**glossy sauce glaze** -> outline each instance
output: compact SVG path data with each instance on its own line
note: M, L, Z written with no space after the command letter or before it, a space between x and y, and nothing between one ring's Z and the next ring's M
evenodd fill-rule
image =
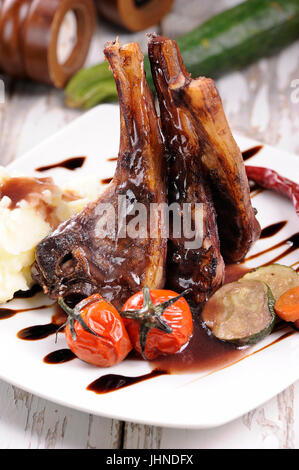
M252 255L245 259L245 262L251 260L252 260L260 256L270 252L285 245L289 247L288 248L278 255L269 261L263 264L262 266L265 266L271 264L276 263L286 256L294 252L299 246L299 231L288 238L272 246L253 255Z
M250 353L250 347L240 349L232 344L220 341L214 337L202 323L200 319L200 311L197 309L192 309L194 328L193 335L187 347L179 353L172 355L159 358L151 362L153 369L152 373L136 377L121 376L112 374L104 375L89 385L86 389L98 393L108 393L153 377L164 374L191 372L215 372L238 362L281 341L295 333L294 331L283 333L281 336L259 350ZM252 269L242 264L226 265L225 276L225 283L236 281ZM288 327L284 322L275 331L283 330ZM134 354L130 354L129 359L139 358Z
M299 271L299 265L298 267L299 263L299 260L297 261L291 265L289 266L292 268L298 273Z
M48 364L59 364L68 362L76 358L75 354L69 349L66 348L64 349L57 350L50 353L43 358L43 362L47 363Z
M249 181L249 185L250 193L251 198L253 198L264 191L264 188L261 187L257 184L251 181Z
M194 327L194 332L187 348L175 355L163 357L151 362L153 369L151 373L135 377L112 374L104 375L87 386L87 390L100 394L111 392L161 375L196 371L201 372L209 371L213 372L225 368L282 340L294 334L294 330L283 334L268 345L250 354L250 348L240 349L231 344L220 341L213 337L200 320L200 313L199 309L193 309ZM57 332L66 321L66 314L55 304L56 311L51 323L44 325L38 325L23 329L18 334L19 338L27 340L36 340L44 338ZM62 349L49 354L42 360L48 364L57 364L67 362L76 357L69 349ZM251 270L243 264L226 265L225 283L236 281ZM283 221L264 228L264 238L276 233L287 223ZM295 244L298 237L296 235L264 251L268 252L286 243L294 243L287 250L295 249ZM279 329L283 329L288 326L284 324ZM130 359L134 358L130 354Z
M244 355L244 357L239 360L241 360L254 355L264 350L265 350L271 346L280 342L289 337L294 335L297 332L295 331L287 331L277 338L270 343L259 349L249 354ZM289 325L285 324L284 325L281 329L287 329Z
M275 235L283 228L284 228L287 223L287 221L284 221L273 224L272 224L262 229L260 237L260 239L263 239L274 236Z
M111 392L160 375L190 371L201 371L223 367L238 360L245 354L245 350L241 350L230 344L222 342L213 337L203 325L200 319L200 311L194 308L192 312L193 316L194 330L193 335L187 347L181 352L174 355L163 357L151 362L154 370L149 374L134 377L130 377L111 374L105 375L101 377L89 385L86 389L100 394ZM250 270L242 265L227 265L226 272L226 282L231 282L238 279ZM134 352L129 355L129 359L140 359Z
M207 335L206 333L198 335L195 333L189 344L187 349L181 353L172 356L168 356L150 363L154 368L152 372L147 374L135 377L111 374L104 375L87 386L87 390L100 394L112 392L137 383L146 380L162 375L174 373L180 373L196 371L197 372L203 372L207 371L209 375L237 363L266 349L295 334L297 331L287 331L267 345L249 354L250 348L240 350L227 343L223 343ZM200 353L203 355L196 357L195 363L193 355ZM285 324L280 329L285 329L289 326ZM198 332L204 328L197 326ZM208 341L207 337L213 340L213 343ZM204 340L202 345L200 345L202 339ZM197 337L196 343L193 339ZM184 352L190 351L188 355Z
M10 318L14 316L19 313L26 312L43 309L47 309L52 307L52 305L43 305L41 306L40 306L33 308L32 307L24 309L16 309L0 308L0 320L2 320Z
M16 334L19 339L30 341L40 340L54 334L59 332L63 333L65 331L62 327L67 320L67 316L59 306L55 303L55 312L52 318L50 323L41 325L36 325L22 329Z
M42 193L43 191L48 190L52 191L54 187L52 179L48 178L44 178L18 177L14 177L7 179L4 183L0 185L0 200L6 195L10 200L9 209L13 210L19 205L20 201L25 200L29 202L34 198Z
M200 317L200 312L196 310L192 311L193 316L194 332L187 347L180 353L159 358L151 363L156 368L166 370L170 373L197 372L201 372L218 369L230 364L238 360L246 354L246 349L242 350L231 344L219 341L209 331L202 323Z
M42 288L40 285L36 284L29 289L30 290L22 291L17 291L14 295L14 299L26 299L34 297L36 294L42 292Z
M98 394L103 394L118 390L125 387L159 376L170 373L164 370L155 369L149 373L139 376L134 377L112 374L108 374L101 377L93 382L87 386L87 390L92 391Z
M72 171L76 169L81 168L84 164L87 157L83 156L78 156L80 157L73 157L62 161L58 163L48 165L39 167L35 169L35 171L40 172L48 171L48 170L56 168L64 168Z
M58 332L59 328L59 325L55 325L53 322L47 324L41 325L36 325L22 329L16 334L19 339L31 341L40 340L45 338Z
M225 270L225 275L224 284L225 284L236 281L249 272L252 268L248 268L248 267L241 263L240 264L236 264L226 265Z
M102 179L101 182L103 184L109 184L112 180L114 178L104 178L106 179Z
M243 160L245 161L251 158L257 154L258 152L262 150L263 146L264 145L260 145L251 148L247 150L242 152Z

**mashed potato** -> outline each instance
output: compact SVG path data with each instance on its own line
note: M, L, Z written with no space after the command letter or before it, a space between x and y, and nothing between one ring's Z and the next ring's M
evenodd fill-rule
M67 219L72 215L82 210L87 203L97 198L102 189L101 185L98 179L94 177L73 180L63 188L59 188L49 178L36 180L32 179L32 191L27 191L26 197L18 200L16 204L12 204L12 198L5 194L5 189L11 182L16 183L21 182L22 177L9 174L5 169L0 167L0 304L12 298L15 292L19 290L28 290L32 285L30 270L31 266L34 261L34 255L37 244L46 236L61 222ZM33 188L37 181L39 185L38 192Z

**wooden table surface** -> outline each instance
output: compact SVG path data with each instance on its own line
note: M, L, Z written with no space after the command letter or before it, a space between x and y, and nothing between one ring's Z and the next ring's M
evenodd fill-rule
M242 417L222 427L202 431L169 429L121 422L86 414L54 404L8 384L0 380L0 448L139 448L143 449L174 448L299 448L299 381L264 405ZM230 123L233 129L262 141L299 154L299 104L292 86L299 85L299 41L275 57L265 59L243 71L234 73L219 80L218 85ZM21 155L80 115L80 111L65 109L63 101L63 93L52 88L28 82L4 78L6 91L5 103L0 106L0 162L3 166ZM176 0L174 9L162 23L150 29L173 37L188 31L213 14L239 2L235 0L219 0L215 3L208 0ZM94 63L102 59L102 50L104 43L118 35L123 43L136 38L145 49L146 39L143 32L133 35L125 32L119 33L119 29L100 22L87 62Z

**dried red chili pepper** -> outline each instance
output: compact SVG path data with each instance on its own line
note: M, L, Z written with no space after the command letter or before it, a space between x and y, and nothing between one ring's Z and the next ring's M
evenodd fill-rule
M296 211L296 213L299 217L299 184L296 183L280 175L274 170L268 168L251 166L246 166L246 171L248 179L252 180L260 186L266 189L270 189L280 193L288 197L292 201Z

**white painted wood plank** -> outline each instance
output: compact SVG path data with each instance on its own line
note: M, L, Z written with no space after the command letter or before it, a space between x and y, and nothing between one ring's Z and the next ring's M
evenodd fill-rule
M216 449L220 448L229 449L269 449L298 448L299 442L299 435L295 420L295 403L299 403L299 385L298 383L295 397L295 386L292 386L265 405L249 413L243 417L228 424L215 429L196 431L187 430L163 429L162 436L160 440L161 448L185 448Z
M133 423L125 423L124 430L124 437L123 448L128 449L159 449L164 448L162 441L162 437L164 434L164 430L160 427L144 425ZM173 442L166 437L166 442L172 443Z
M4 165L21 155L46 138L59 130L69 122L81 114L76 110L65 109L63 101L63 92L46 86L29 82L23 82L19 81L14 84L12 96L9 95L9 88L6 87L6 103L0 107L0 163Z
M284 50L277 56L262 60L243 71L230 74L217 81L218 88L222 98L229 121L233 129L263 142L280 147L285 150L299 154L299 105L292 97L294 90L291 85L299 76L299 40Z
M104 60L103 50L106 42L113 40L117 37L119 38L120 42L124 44L129 42L136 41L138 42L143 52L147 52L147 39L146 34L150 32L158 32L161 30L158 24L147 29L147 30L135 33L130 33L127 31L104 21L100 18L98 27L94 37L92 41L89 53L85 65L86 67L92 65L96 64Z
M0 381L0 448L26 448L36 449L91 448L119 448L121 432L121 423L113 420L96 417L67 408L44 400Z

